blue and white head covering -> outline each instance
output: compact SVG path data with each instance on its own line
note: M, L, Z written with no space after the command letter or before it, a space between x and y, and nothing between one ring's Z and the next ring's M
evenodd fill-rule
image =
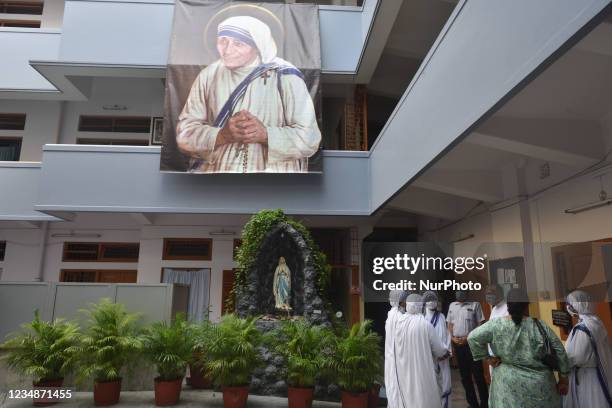
M258 49L262 64L266 64L271 62L277 57L277 47L268 25L253 17L247 16L235 16L227 19L220 23L218 27L217 36L232 38L250 46Z

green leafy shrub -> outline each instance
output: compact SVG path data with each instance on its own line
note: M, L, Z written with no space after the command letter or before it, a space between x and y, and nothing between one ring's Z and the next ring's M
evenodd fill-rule
M250 383L252 371L261 363L258 347L262 341L262 336L255 324L256 318L240 318L232 314L223 317L220 323L212 328L210 332L210 340L207 344L207 367L216 384L223 386L242 386Z
M215 325L208 320L205 320L200 323L191 325L190 330L190 335L192 338L192 352L195 357L192 361L197 367L205 367L208 361L207 352L210 346L211 340L211 334Z
M62 378L73 368L77 354L79 338L79 328L76 323L64 321L60 319L50 322L41 320L37 310L33 322L22 325L22 330L12 334L10 339L0 347L7 353L2 357L9 368L21 374L31 376L35 383L47 380L54 380Z
M332 332L319 326L314 326L302 320L284 322L282 326L277 330L273 337L274 348L285 360L287 367L287 383L293 387L313 387L316 381L322 374L327 361L332 358L331 353L334 336Z
M334 355L333 368L336 374L338 383L341 388L350 392L367 392L376 381L380 381L383 369L383 357L380 346L380 336L376 333L370 330L371 322L367 320L360 323L355 323L350 330L343 335L337 338Z
M159 374L159 380L164 381L172 381L183 377L185 373L187 365L192 357L193 341L192 332L189 323L187 323L183 314L178 314L173 322L169 324L163 321L154 323L146 329L143 338L143 353L146 358L156 366Z
M106 382L120 379L120 370L131 362L135 361L142 348L142 342L137 324L139 318L139 314L131 314L126 312L124 305L112 303L109 299L104 299L96 304L91 304L89 309L83 310L88 316L88 321L85 332L82 338L82 345L79 354L79 378L81 379L93 377L96 382Z

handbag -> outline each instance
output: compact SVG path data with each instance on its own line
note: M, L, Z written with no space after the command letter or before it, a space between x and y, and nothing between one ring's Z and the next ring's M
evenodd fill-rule
M534 321L544 340L544 355L540 360L553 371L558 371L559 367L559 363L557 355L547 334L541 324L539 320L534 318Z

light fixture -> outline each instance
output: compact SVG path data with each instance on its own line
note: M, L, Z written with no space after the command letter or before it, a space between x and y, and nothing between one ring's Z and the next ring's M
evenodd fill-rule
M607 193L603 187L602 176L600 176L600 183L601 189L599 195L599 201L589 203L585 204L565 210L565 213L570 214L575 214L591 210L612 204L612 199L607 197Z
M120 111L129 109L128 108L128 107L124 105L114 104L110 105L103 105L103 110Z
M56 238L62 237L71 238L101 238L102 235L98 233L79 233L71 232L69 233L54 233L50 236Z
M452 243L456 243L468 240L474 238L475 236L474 234L471 234L464 236L450 242Z
M211 231L209 234L212 236L234 236L236 233L233 231L228 231L224 229L219 230Z

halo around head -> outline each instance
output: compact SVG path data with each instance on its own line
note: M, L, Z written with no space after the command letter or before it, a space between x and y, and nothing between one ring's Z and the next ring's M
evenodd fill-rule
M278 50L283 50L284 32L284 28L281 21L273 12L262 6L251 4L234 4L223 8L213 15L206 24L204 31L204 41L207 54L213 57L217 55L216 47L217 31L219 24L231 17L244 16L248 16L256 19L262 22L268 26L270 30L272 38L276 44Z

